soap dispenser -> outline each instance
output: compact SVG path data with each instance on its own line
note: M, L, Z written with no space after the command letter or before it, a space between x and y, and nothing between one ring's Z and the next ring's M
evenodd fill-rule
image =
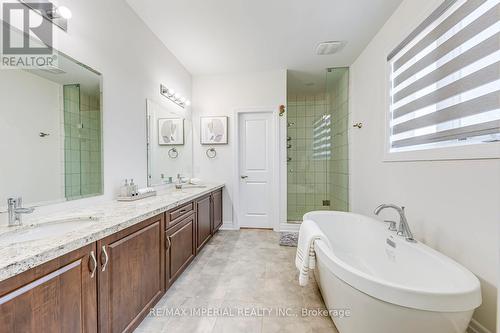
M129 195L129 186L128 181L126 178L124 184L120 189L120 196L124 197L128 197Z
M135 180L131 179L129 187L130 188L130 192L129 196L136 196L137 193L136 193L137 188L135 184L134 185L134 181Z

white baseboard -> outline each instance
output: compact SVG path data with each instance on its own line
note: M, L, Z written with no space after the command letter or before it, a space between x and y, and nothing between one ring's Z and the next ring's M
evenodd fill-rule
M279 229L280 232L298 232L300 227L300 224L285 223L281 223Z
M468 328L467 333L493 333L490 331L474 319L472 319L470 323Z
M221 226L220 230L228 230L230 231L239 230L239 227L238 227L234 225L233 221L224 221L222 226Z

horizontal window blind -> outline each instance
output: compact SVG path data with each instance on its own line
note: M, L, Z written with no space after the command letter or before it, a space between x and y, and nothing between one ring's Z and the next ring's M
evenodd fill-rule
M401 43L388 57L390 68L390 94L391 130L390 141L391 151L413 150L443 146L500 141L500 0L447 0Z

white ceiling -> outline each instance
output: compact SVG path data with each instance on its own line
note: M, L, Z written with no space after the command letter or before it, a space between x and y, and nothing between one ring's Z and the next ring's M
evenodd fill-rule
M328 67L347 66L351 64L374 35L402 1L400 0L210 0L126 0L150 28L193 75L221 74L226 73L288 69L300 72L318 72ZM320 41L339 40L347 41L346 47L338 54L327 56L319 56L315 54L315 47Z

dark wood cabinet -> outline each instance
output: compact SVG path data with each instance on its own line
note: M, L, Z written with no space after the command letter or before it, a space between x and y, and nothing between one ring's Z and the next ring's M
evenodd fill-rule
M195 201L196 213L196 248L198 253L202 248L211 237L213 228L212 229L211 206L211 195L207 195Z
M164 213L139 223L131 227L107 237L97 242L97 248L99 260L99 322L100 332L132 332L147 314L149 310L162 296L165 290L164 267L165 260L164 233Z
M172 284L190 264L196 255L222 224L222 188L154 217L143 221L123 230L55 259L0 282L0 333L35 332L68 332L101 333L132 332L139 324L165 292L166 288Z
M196 254L196 245L195 238L196 234L195 229L195 215L193 211L192 213L180 221L173 227L166 231L166 281L167 289L192 261Z
M93 243L8 279L0 283L0 332L4 333L55 332L97 332L97 264L95 260L95 243Z
M212 226L213 224L212 233L214 234L219 230L223 223L223 217L222 208L223 210L222 201L222 189L219 189L211 194L212 206L211 208L212 212Z

